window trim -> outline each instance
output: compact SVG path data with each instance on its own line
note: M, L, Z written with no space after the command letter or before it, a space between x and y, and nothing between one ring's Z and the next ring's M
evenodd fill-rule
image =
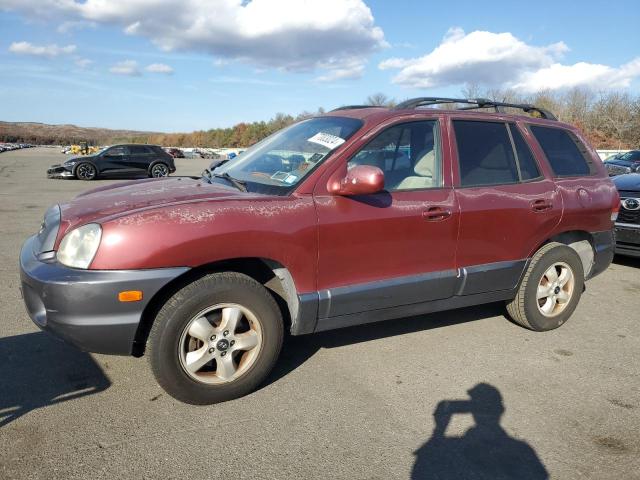
M416 119L402 119L396 123L388 125L378 131L365 143L361 146L352 154L347 158L345 164L348 168L349 162L368 145L386 131L390 129L415 123L432 122L436 123L436 141L433 145L437 145L437 150L439 154L440 165L438 169L439 177L439 185L426 188L421 188L403 189L399 190L395 189L391 190L387 189L385 184L384 192L385 191L391 194L407 192L440 190L451 187L445 187L444 183L444 155L442 137L442 123L439 118L420 118ZM403 129L401 130L396 151L399 150L399 145L402 138Z
M598 173L590 154L587 158L582 152L579 146L575 145L578 151L585 161L589 171L587 174L580 174L560 175L556 173L544 149L533 131L531 127L536 127L561 130L569 134L569 136L574 143L578 142L583 145L584 149L588 152L588 146L571 130L561 126L551 125L541 125L536 123L526 122L525 126L539 147L541 153L544 157L548 165L553 178L556 179L567 179L598 176Z
M544 180L545 176L542 169L540 167L540 163L526 138L521 129L516 121L511 122L507 122L508 130L512 138L511 127L512 124L518 132L525 144L533 160L539 175L536 177L524 180L520 174L520 183L524 184ZM512 137L513 146L512 145L519 171L520 169L520 165L519 158L517 154L517 150L515 146L515 142Z
M511 123L518 129L517 121L511 120L494 120L460 117L450 117L451 132L453 139L452 143L455 148L455 155L458 168L458 185L454 188L476 188L518 185L521 184L532 183L544 180L545 177L541 169L538 161L522 132L519 132L527 146L533 158L539 173L539 176L531 179L523 180L521 174L521 170L516 148L510 128ZM518 176L518 180L511 182L503 182L487 184L480 184L464 185L462 184L460 156L458 146L458 137L455 128L455 121L501 124L505 127L510 142Z

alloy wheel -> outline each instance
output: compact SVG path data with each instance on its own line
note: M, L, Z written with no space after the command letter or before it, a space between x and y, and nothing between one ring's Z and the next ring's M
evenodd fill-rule
M92 165L88 164L81 164L77 169L76 174L79 179L86 180L90 180L94 178L96 173L95 169Z
M153 177L157 178L164 177L168 176L169 172L168 168L166 165L162 164L157 164L155 165L154 165L151 172Z
M570 266L563 262L556 262L547 269L542 276L538 284L536 296L538 308L541 314L547 317L553 317L559 315L567 306L573 295L575 283L574 275Z
M207 308L196 315L188 322L181 336L178 346L178 356L183 370L196 381L208 384L218 384L232 382L248 371L255 362L261 349L263 341L262 325L256 315L245 307L237 304L219 304Z

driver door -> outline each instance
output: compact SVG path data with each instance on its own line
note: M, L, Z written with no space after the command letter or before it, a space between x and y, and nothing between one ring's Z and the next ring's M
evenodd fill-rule
M129 166L127 164L129 152L127 146L114 146L105 151L100 160L99 168L101 172L106 173L114 172L121 173L125 173L129 170Z
M449 160L442 155L440 125L436 119L392 124L385 128L349 158L340 159L350 168L356 165L372 165L380 168L385 175L385 191L373 195L343 196L328 194L325 181L319 181L314 193L319 225L318 289L320 297L318 329L334 318L370 311L379 311L453 296L456 282L455 256L458 228L459 214L450 176Z

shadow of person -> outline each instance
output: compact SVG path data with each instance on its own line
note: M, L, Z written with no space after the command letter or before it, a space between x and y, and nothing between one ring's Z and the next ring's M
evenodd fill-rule
M43 332L37 332L4 338L0 338L0 428L36 409L97 393L106 389L112 384L91 356Z
M500 480L505 479L531 480L548 479L548 473L532 447L523 441L512 438L500 425L500 419L505 410L500 392L494 386L481 382L468 391L471 400L451 400L439 402L434 412L435 427L431 438L415 453L417 457L412 472L412 479L439 479ZM453 414L472 414L475 424L461 437L446 437L445 432Z

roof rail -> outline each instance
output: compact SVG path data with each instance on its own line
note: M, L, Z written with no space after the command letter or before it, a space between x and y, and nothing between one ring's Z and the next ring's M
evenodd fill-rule
M528 104L518 104L495 101L483 98L467 99L462 99L439 97L419 97L404 101L394 107L396 109L412 109L425 106L452 103L469 105L458 108L461 110L469 110L481 108L493 107L497 113L504 113L504 107L520 109L527 113L533 112L537 112L542 118L550 120L557 120L554 114L545 109Z
M331 110L332 112L337 111L354 109L375 108L379 108L382 106L374 105L345 105Z

